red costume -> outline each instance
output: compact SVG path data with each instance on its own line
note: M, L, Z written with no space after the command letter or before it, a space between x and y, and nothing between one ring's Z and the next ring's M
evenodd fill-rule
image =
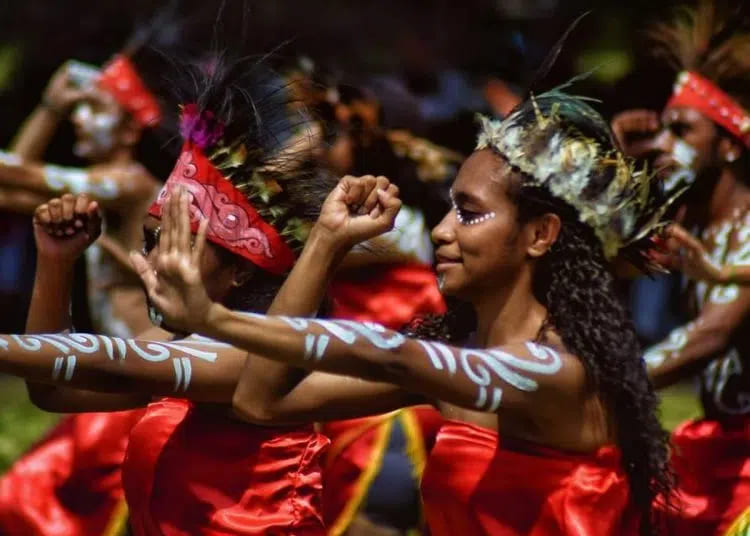
M130 510L131 528L135 536L325 535L320 512L319 498L322 485L318 460L329 442L310 428L266 428L228 420L225 409L207 410L183 400L163 399L149 405L145 416L133 429L123 472L123 481Z
M331 439L331 448L325 459L324 484L324 516L329 535L343 534L364 503L370 486L381 469L384 456L394 425L401 425L406 437L406 454L411 462L413 474L417 483L424 468L426 456L434 443L442 418L435 409L428 407L404 409L384 415L321 424L321 431ZM361 270L358 275L334 281L329 290L332 301L331 317L377 322L391 329L398 329L419 315L445 312L445 306L431 268L424 264L414 263L388 266L375 266L373 270Z
M121 469L130 430L144 412L127 410L126 412L82 414L66 418L54 431L15 464L0 481L0 533L9 535L80 536L106 535L111 536L121 534L126 524L127 510L120 481Z
M429 458L422 482L422 492L428 525L433 536L471 535L476 536L634 536L638 534L639 514L630 503L628 481L621 468L619 451L615 447L605 446L590 454L574 454L514 441L512 451L507 443L503 445L495 431L462 422L447 421L440 430L436 444Z
M669 512L670 528L677 534L690 536L699 535L744 536L750 528L750 459L748 455L750 447L750 418L739 417L735 419L687 421L677 428L673 435L674 452L672 462L679 477L678 500L679 512Z

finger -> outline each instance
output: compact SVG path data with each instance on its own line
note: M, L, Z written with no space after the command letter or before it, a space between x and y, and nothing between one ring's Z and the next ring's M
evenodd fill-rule
M173 250L179 247L179 221L180 201L182 194L182 187L178 187L173 193L170 199L170 210L168 215L169 223L170 245Z
M50 218L52 224L59 225L62 221L62 204L60 198L54 198L48 202Z
M68 192L61 197L62 217L64 222L72 225L72 221L74 217L74 213L76 197Z
M37 206L34 215L34 221L42 226L49 226L51 220L49 212L49 207L47 203Z
M365 188L367 195L364 201L361 205L359 213L362 214L369 214L377 205L379 200L378 193L379 190L385 190L390 182L384 177L377 177L379 178L372 177L367 180L365 184ZM385 184L381 181L379 179L385 179Z
M96 238L101 234L102 218L97 201L90 201L86 211L86 222L87 234L89 238Z
M85 193L76 197L74 207L75 221L74 225L78 228L82 228L84 226L83 222L87 217L88 207L90 202L88 197Z
M149 295L156 289L158 281L156 274L151 265L139 252L131 251L129 256L132 266L142 281Z
M206 242L206 237L208 225L208 219L201 219L198 230L196 235L195 244L193 248L192 261L195 266L200 266L200 262L202 258Z
M670 237L678 241L681 245L690 249L696 253L701 254L704 252L704 247L696 238L679 225L671 225L668 230Z
M382 205L383 211L379 218L388 228L392 228L395 222L396 217L402 205L401 201L398 197L392 196L385 192L379 191L380 201Z
M190 252L191 242L190 216L189 213L189 195L186 190L182 190L179 198L178 229L178 247L181 252L186 254L186 253Z
M160 231L159 236L159 250L160 254L169 252L170 244L170 234L169 230L171 222L169 216L173 199L175 194L175 189L170 194L162 207Z
M363 186L359 179L355 178L350 178L346 184L346 194L345 201L350 210L354 210L358 209L364 199L363 192Z

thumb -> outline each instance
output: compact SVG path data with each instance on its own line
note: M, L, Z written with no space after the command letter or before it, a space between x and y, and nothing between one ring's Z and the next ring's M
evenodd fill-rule
M150 295L155 291L158 282L156 274L150 264L143 255L135 251L131 251L129 256L132 266L141 279L149 295Z
M378 218L379 220L390 227L394 225L396 218L401 208L402 204L401 200L397 197L390 194L384 191L378 191L378 196L383 207L383 211Z

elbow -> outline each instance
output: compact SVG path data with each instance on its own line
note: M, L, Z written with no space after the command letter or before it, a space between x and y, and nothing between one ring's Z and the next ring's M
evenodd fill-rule
M52 413L66 413L66 408L60 406L58 397L56 395L56 387L47 385L27 383L27 393L32 404L41 410Z
M248 398L239 392L235 392L232 399L232 408L236 417L243 421L262 426L270 426L279 421L279 417L274 410L274 404L269 404L259 403L253 400L248 400Z

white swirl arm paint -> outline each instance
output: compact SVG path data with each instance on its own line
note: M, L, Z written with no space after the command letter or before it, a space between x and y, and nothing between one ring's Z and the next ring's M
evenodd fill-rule
M557 350L530 342L507 347L483 350L451 347L440 343L413 340L375 324L341 320L337 321L265 316L234 313L217 304L212 307L205 329L207 335L230 343L264 357L308 369L353 376L368 380L394 383L413 393L474 409L496 411L501 407L519 406L528 403L543 392L543 387L556 381L552 377L562 372L564 362Z
M208 402L230 403L247 354L220 342L195 336L171 342L136 339L125 339L100 335L75 334L0 335L0 372L18 376L33 382L101 392L122 393L143 393L155 396L175 396Z

